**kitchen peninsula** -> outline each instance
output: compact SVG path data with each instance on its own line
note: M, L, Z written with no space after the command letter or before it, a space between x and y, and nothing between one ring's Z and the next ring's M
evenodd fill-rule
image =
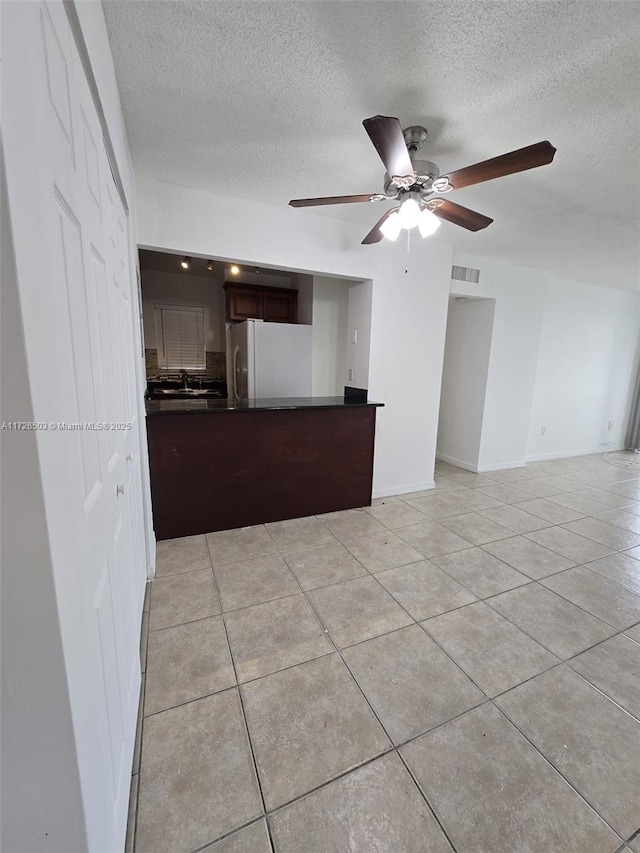
M157 539L167 539L359 507L371 504L376 408L383 405L345 396L231 401L222 399L147 400L147 423L154 526Z

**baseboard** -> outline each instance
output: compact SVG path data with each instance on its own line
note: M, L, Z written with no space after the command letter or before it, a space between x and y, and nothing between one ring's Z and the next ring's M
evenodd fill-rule
M493 471L508 470L526 467L526 461L519 461L517 462L508 462L489 465L478 466L477 471L479 473L484 473Z
M560 452L534 455L526 457L526 462L550 461L567 458L585 456L608 452L618 452L624 449L623 445L614 445L602 444L593 449L564 451Z
M488 473L492 471L508 470L526 467L526 461L533 461L533 459L524 461L520 460L486 465L479 465L475 466L471 464L455 458L438 453L435 458L474 473Z
M433 480L428 482L377 489L374 489L372 495L373 499L389 497L416 492L435 489L435 483Z
M436 459L442 461L443 461L455 466L474 473L478 473L477 467L470 463L464 461L444 454L436 453Z

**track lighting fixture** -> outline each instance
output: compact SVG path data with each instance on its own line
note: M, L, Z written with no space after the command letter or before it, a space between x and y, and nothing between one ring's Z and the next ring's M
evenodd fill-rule
M241 271L237 265L232 265L230 268L230 270L231 274L236 275Z
M207 263L207 267L206 267L208 271L213 271L214 265L213 261L211 260L210 259Z
M187 256L186 256L182 259L181 263L181 267L186 270L190 268L191 258Z

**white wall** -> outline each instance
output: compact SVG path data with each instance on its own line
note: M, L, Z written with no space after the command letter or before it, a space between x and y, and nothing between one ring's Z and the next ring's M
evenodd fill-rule
M161 303L179 305L204 307L205 350L212 352L225 351L225 311L224 292L220 275L212 272L210 277L148 270L141 270L141 277L145 348L157 349L155 317L155 303Z
M358 284L353 284L349 287L348 298L346 359L347 377L346 385L354 388L369 389L369 380L373 286L371 280Z
M341 396L347 380L346 361L347 319L349 282L341 279L313 276L312 383L312 396Z
M548 281L529 436L528 458L533 459L587 453L605 449L604 444L620 448L624 443L634 380L637 367L640 323L640 297L633 293L554 279ZM608 430L608 421L613 421L613 430ZM541 436L542 426L547 431Z
M478 468L484 418L485 402L494 317L495 300L454 297L450 300L447 322L437 447L437 457L474 471Z
M451 281L452 294L479 296L495 299L494 321L486 391L483 429L478 464L478 470L492 470L524 465L526 454L545 290L544 278L539 271L521 267L499 260L454 252L454 264L481 269L479 285Z
M479 284L451 281L451 293L495 298L495 312L478 471L521 466L528 460L599 452L603 441L621 444L630 401L632 377L636 368L640 328L640 294L573 282L493 258L454 252L454 264L481 269ZM615 420L614 433L606 432L608 419ZM541 427L546 426L546 436L540 436Z
M314 279L312 275L296 274L292 280L292 286L298 291L297 310L297 322L301 324L311 325L314 321Z
M174 185L139 176L137 180L138 200L137 206L139 243L144 247L219 258L236 262L372 282L369 398L386 404L378 413L374 475L374 495L408 492L432 486L445 327L453 247L434 240L412 241L411 254L407 256L405 244L359 245L367 228L304 210L278 207Z

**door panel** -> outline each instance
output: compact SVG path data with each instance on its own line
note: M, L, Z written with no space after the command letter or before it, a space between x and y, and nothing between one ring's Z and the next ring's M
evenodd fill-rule
M116 187L105 150L102 129L61 0L10 5L2 26L22 48L3 56L3 73L22 82L21 100L14 98L6 123L9 205L31 214L14 217L16 256L34 413L40 421L73 424L37 435L54 579L88 846L89 850L109 853L123 849L140 680L139 635L146 576L146 555L134 335L137 328L135 282L130 263L128 215ZM32 155L29 171L20 172L19 132ZM39 276L28 257L36 244L40 255ZM23 176L12 184L12 172Z

